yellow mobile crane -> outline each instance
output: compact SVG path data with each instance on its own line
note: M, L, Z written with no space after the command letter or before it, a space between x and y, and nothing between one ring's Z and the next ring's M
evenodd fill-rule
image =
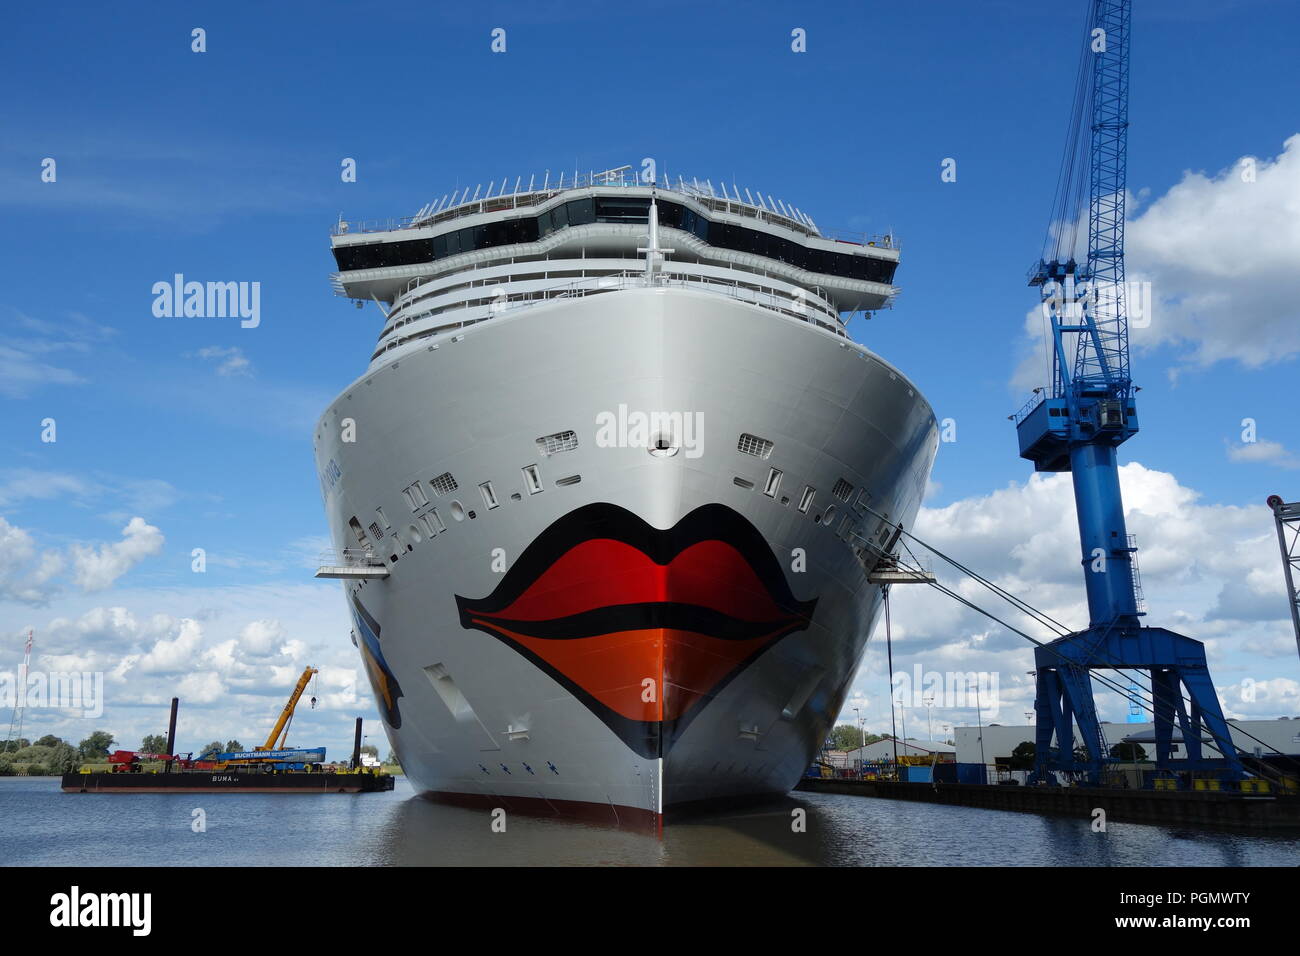
M264 744L257 746L251 751L219 753L212 758L217 762L218 769L225 769L230 766L265 765L274 765L276 769L309 769L324 762L325 752L323 748L286 750L288 730L298 703L311 678L318 673L317 669L309 666L303 672ZM315 697L311 704L315 707Z
M319 672L316 668L308 666L300 677L284 708L267 739L265 744L254 748L258 751L266 751L284 749L286 745L288 731L299 699L313 676ZM313 697L313 707L315 702ZM277 738L279 743L277 748Z

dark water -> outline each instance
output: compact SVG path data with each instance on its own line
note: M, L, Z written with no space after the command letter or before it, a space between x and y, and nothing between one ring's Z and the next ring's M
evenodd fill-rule
M55 778L0 778L0 865L207 865L298 865L321 866L406 865L852 865L863 866L960 865L1165 866L1293 866L1300 862L1300 839L1113 823L1104 834L1092 832L1088 822L1014 813L838 795L795 794L782 803L738 813L703 816L668 824L663 839L576 823L511 815L504 833L492 833L487 812L444 806L416 797L403 778L392 793L352 795L124 794L62 794ZM791 810L806 810L806 833L791 832ZM192 810L205 809L207 832L191 832Z

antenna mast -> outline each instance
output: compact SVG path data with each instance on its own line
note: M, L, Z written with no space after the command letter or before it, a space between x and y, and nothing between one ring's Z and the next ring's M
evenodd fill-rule
M31 654L33 643L33 633L30 628L25 646L23 663L20 670L16 688L15 704L4 748L4 753L10 749L9 745L11 740L16 741L21 739L25 715L27 680L30 667ZM15 735L15 726L17 730Z

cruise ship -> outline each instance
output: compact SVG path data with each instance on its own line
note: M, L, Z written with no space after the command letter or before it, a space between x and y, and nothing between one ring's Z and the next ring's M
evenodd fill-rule
M904 373L849 337L846 321L890 306L900 254L892 237L830 237L801 209L733 185L644 175L629 166L596 173L537 176L454 193L401 220L337 223L332 233L335 293L382 313L383 325L365 371L330 403L315 429L315 455L334 548L317 575L342 580L355 643L393 748L413 786L426 795L486 808L596 819L623 827L659 829L668 808L787 793L812 762L845 699L881 607L879 575L922 500L939 438L933 409Z

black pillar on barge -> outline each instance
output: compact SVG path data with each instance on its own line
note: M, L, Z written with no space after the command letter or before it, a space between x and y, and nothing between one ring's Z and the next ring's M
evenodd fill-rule
M175 740L178 706L178 697L173 697L171 701L169 724L165 753L169 756L175 754ZM165 772L171 772L173 761L167 760L164 765Z

